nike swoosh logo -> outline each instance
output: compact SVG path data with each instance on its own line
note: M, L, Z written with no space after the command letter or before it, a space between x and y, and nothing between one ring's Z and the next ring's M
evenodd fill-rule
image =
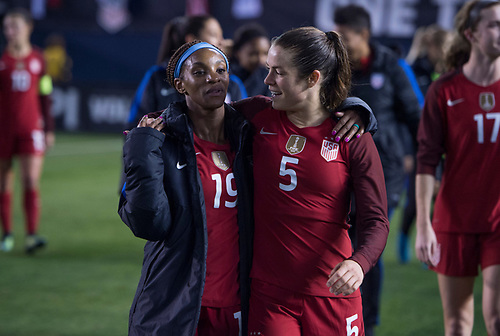
M277 133L269 132L264 131L264 127L260 130L260 134L267 135L277 135Z
M447 100L447 104L450 108L451 107L460 103L464 101L464 98L460 98L460 99L453 100L449 99Z
M200 155L202 153L200 152L196 152L195 155Z
M177 163L177 167L176 165L177 169L178 169L180 170L187 166L187 163L181 165L178 161Z

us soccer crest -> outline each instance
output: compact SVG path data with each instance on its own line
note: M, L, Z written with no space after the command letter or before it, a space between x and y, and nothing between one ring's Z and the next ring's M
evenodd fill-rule
M385 77L383 73L374 73L371 75L370 82L372 87L376 90L378 90L382 88L384 84L385 80Z
M332 141L327 140L323 140L323 141L321 149L321 156L328 162L329 162L336 159L338 155L339 146L338 143L336 143Z
M291 155L295 155L301 153L303 150L305 146L306 142L306 138L302 136L296 135L291 135L286 144L286 149Z
M480 106L484 111L488 112L492 110L494 108L495 104L495 97L493 93L489 92L484 92L480 94L479 98L479 102Z
M215 165L219 168L225 171L230 168L230 165L229 160L225 152L223 151L214 151L210 154L212 154L212 159Z

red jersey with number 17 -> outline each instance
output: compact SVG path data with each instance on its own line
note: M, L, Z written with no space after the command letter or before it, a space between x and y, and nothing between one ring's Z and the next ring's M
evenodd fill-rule
M257 131L254 140L255 219L254 256L251 277L287 289L308 295L333 297L326 285L331 270L339 263L349 258L358 262L366 273L374 264L384 248L388 232L387 207L383 172L378 153L369 133L350 143L337 144L330 133L336 123L329 117L320 126L300 128L291 123L284 111L273 110L270 106L255 115L251 121ZM347 219L350 207L351 193L354 189L356 193L362 241L354 254L348 234ZM352 295L359 296L359 290Z
M34 48L29 55L23 58L13 58L8 52L4 52L0 60L0 100L1 104L0 115L0 127L4 136L7 134L30 134L34 130L43 129L43 118L41 110L39 95L39 83L41 78L45 73L45 67L42 54Z
M197 164L200 175L204 193L207 225L208 243L206 266L206 280L201 305L209 307L228 307L240 304L239 293L239 230L237 220L237 191L233 171L234 152L231 152L229 144L219 145L200 139L194 133L194 145L196 152Z
M442 182L435 204L433 218L433 226L436 231L466 233L485 233L500 229L500 141L499 137L500 121L500 81L485 87L477 85L466 78L461 70L444 76L430 86L426 99L418 135L419 147L417 159L417 174L433 174L443 154L446 154Z

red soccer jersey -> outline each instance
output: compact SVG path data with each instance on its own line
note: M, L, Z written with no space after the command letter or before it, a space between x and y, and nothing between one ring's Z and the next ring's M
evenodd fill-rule
M309 295L333 297L326 285L331 270L340 262L351 257L358 262L366 272L382 252L387 236L382 237L374 227L378 225L389 225L386 216L386 196L382 169L376 148L369 133L352 143L334 143L331 131L335 123L330 117L319 126L299 128L290 122L285 112L275 110L269 107L260 112L252 119L256 132L254 140L255 218L254 253L252 277L287 289ZM371 226L365 233L373 229L369 242L363 238L359 248L354 255L348 233L347 217L353 184L360 193L366 193L366 199L360 199L360 227Z
M208 235L208 244L206 274L206 280L201 305L211 307L228 307L240 304L239 293L239 232L237 220L237 191L232 166L234 159L234 153L230 151L230 144L219 145L200 139L194 134L194 143L197 156L197 164L200 175L204 193Z
M43 129L43 120L40 103L39 94L39 85L40 79L45 73L45 68L42 54L38 50L33 50L29 55L21 59L12 58L6 51L0 59L0 100L2 104L0 111L0 127L4 135L6 134L30 134L34 130Z
M436 167L443 154L446 154L442 183L434 206L433 225L435 230L443 232L474 233L490 232L499 228L500 218L500 143L498 136L500 125L500 106L496 106L496 96L500 97L500 81L484 88L466 79L461 70L444 76L431 86L427 95L418 135L419 144L417 173L434 175Z

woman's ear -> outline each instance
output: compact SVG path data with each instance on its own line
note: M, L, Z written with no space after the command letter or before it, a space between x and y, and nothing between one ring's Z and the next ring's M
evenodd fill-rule
M319 82L321 75L320 71L319 70L315 70L309 75L308 82L308 87L310 88L314 86Z
M469 42L470 43L472 43L474 39L474 38L473 34L472 29L468 28L469 29L465 29L463 33L465 37Z
M186 89L184 87L183 83L179 78L175 78L174 81L174 86L175 88L180 94L187 95Z

